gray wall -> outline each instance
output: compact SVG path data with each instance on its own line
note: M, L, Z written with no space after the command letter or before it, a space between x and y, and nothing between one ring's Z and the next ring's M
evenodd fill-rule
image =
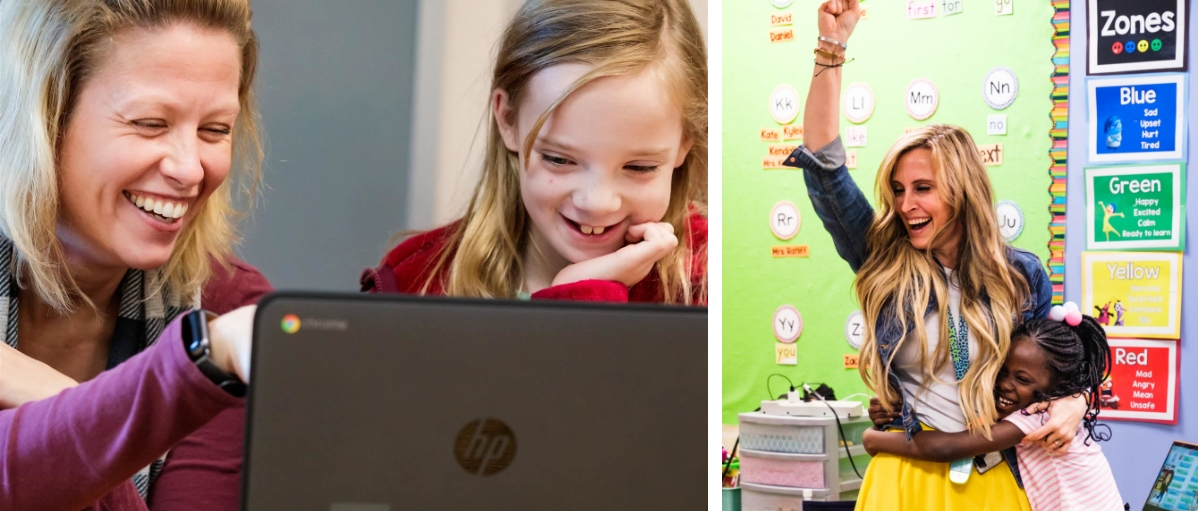
M1100 444L1110 465L1122 498L1135 509L1141 509L1174 439L1192 442L1198 440L1198 379L1198 325L1194 313L1198 286L1198 256L1193 247L1195 238L1193 209L1189 209L1184 239L1189 240L1182 261L1182 310L1179 384L1180 390L1177 396L1178 423L1173 426L1138 422L1104 421L1112 430L1112 441ZM1081 303L1081 255L1085 250L1085 219L1086 215L1084 173L1088 142L1086 134L1087 96L1086 88L1087 2L1071 2L1071 23L1070 44L1073 49L1070 80L1069 138L1068 142L1065 299ZM1187 171L1193 171L1193 156L1198 148L1198 131L1193 121L1198 118L1194 102L1198 96L1198 83L1193 72L1188 71L1189 116L1179 119L1180 126L1189 126ZM1189 69L1194 70L1196 62L1194 54L1197 49L1195 21L1191 18L1187 35ZM1191 198L1198 197L1198 179L1187 177L1185 194Z
M377 264L388 247L389 238L406 225L417 17L417 0L357 0L352 2L311 0L255 0L254 24L261 46L257 89L267 145L263 188L252 217L243 223L241 257L261 270L277 289L356 290L360 270Z

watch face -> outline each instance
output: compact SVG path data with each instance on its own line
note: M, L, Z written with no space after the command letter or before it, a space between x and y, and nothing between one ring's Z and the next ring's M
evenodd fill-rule
M184 338L186 348L190 357L193 361L204 355L208 350L208 345L205 316L203 312L197 310L187 314L183 321L182 325L183 329L182 333Z

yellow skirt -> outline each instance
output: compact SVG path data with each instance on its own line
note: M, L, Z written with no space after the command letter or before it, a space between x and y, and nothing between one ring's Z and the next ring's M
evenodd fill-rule
M979 474L974 469L965 484L954 484L949 479L949 464L914 460L880 452L869 464L857 500L856 511L905 511L909 510L1032 511L1024 490L1018 486L1008 465L1002 462L984 474Z

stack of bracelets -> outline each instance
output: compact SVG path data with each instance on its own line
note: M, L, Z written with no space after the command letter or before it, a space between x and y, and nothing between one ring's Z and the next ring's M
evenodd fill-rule
M820 62L818 58L815 61L815 65L823 68L814 76L819 76L825 69L840 67L852 60L845 61L845 55L829 51L817 46L814 50L814 54L818 57L824 57L832 64L825 64ZM824 36L819 36L818 39L820 42L824 42L836 45L847 51L847 44Z

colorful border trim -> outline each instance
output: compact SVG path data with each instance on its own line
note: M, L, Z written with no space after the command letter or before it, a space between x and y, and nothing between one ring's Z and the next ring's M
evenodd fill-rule
M1052 182L1048 190L1051 198L1049 209L1051 218L1049 226L1050 236L1048 246L1050 253L1048 264L1049 277L1052 285L1052 304L1063 304L1065 267L1066 187L1068 120L1069 65L1070 57L1070 0L1052 0L1054 34L1052 40L1055 50L1053 57L1054 71L1051 77L1054 86L1051 95L1053 128L1049 131L1052 144L1049 153L1052 162L1049 171Z

